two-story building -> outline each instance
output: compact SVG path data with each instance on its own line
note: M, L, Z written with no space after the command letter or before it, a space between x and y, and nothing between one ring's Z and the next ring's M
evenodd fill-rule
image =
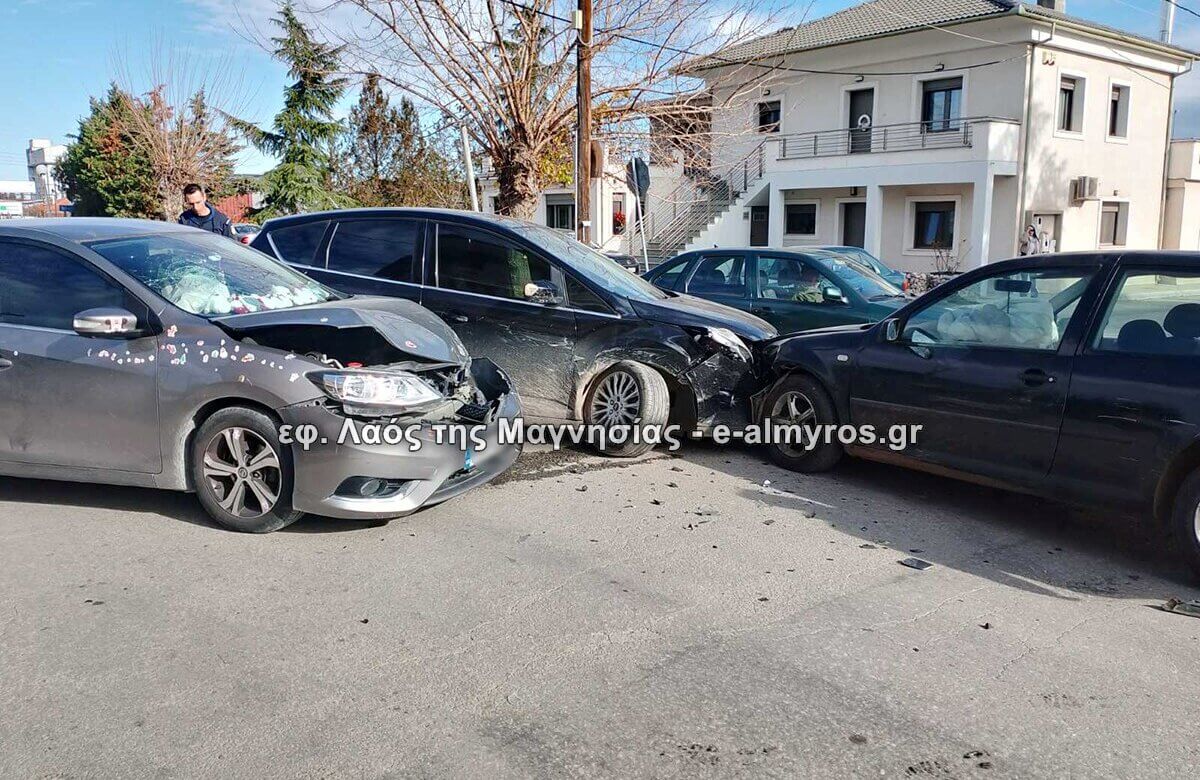
M705 246L843 244L862 246L896 267L918 271L950 266L964 269L1017 254L1023 230L1032 223L1043 247L1066 251L1115 246L1153 248L1165 244L1167 161L1174 80L1193 66L1193 52L1066 15L1063 0L1032 4L1011 0L871 0L832 15L694 60L685 69L705 82L711 101L711 171L683 177L681 164L653 167L646 236L659 257Z

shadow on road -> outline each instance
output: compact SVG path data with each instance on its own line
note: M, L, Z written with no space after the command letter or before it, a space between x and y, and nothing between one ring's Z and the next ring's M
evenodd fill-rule
M1076 508L1041 498L1000 490L894 466L847 458L828 474L792 474L767 462L763 453L748 447L732 450L704 442L692 444L681 452L681 460L750 481L741 492L745 498L796 511L801 522L827 522L869 544L894 550L897 560L910 556L977 575L1021 590L1060 599L1078 599L1088 595L1143 599L1194 598L1200 596L1194 577L1182 561L1168 549L1161 532L1149 518L1141 520L1094 509ZM816 513L814 518L804 518L805 510Z

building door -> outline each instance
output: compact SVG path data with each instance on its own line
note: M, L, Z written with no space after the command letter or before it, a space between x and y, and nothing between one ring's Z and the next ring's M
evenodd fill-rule
M769 206L751 206L750 246L767 246L769 239Z
M851 91L849 95L849 106L848 125L850 131L849 152L854 153L870 152L873 120L874 92L873 88Z
M848 202L841 204L841 241L842 245L862 248L865 247L866 202Z

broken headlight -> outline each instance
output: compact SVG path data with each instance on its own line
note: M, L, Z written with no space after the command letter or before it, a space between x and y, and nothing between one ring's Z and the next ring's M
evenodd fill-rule
M443 400L443 396L423 380L411 373L400 371L337 370L311 372L307 376L331 398L341 403L348 413L370 416L381 416L417 410Z
M746 362L751 362L752 356L751 350L741 338L730 329L710 326L704 328L702 333L696 336L697 341L707 348L724 353L728 356Z

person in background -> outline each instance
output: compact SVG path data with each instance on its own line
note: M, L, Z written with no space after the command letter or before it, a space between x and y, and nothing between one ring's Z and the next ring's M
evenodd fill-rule
M231 220L216 208L208 204L205 189L198 183L189 183L183 189L183 197L186 209L180 216L178 222L182 225L187 225L228 237L234 238Z
M1034 225L1028 225L1025 230L1019 248L1019 254L1023 256L1039 254L1042 248L1041 243Z

